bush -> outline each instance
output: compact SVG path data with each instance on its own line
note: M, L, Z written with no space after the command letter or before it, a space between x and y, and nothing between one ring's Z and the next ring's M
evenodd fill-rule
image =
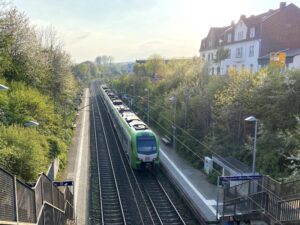
M26 128L19 126L15 125L7 127L2 125L0 128L0 165L14 174L27 181L33 181L37 178L38 174L46 170L49 164L48 153L49 146L47 141L44 136L39 134L35 128Z
M219 174L215 171L213 171L207 176L207 180L212 184L217 185L218 179Z

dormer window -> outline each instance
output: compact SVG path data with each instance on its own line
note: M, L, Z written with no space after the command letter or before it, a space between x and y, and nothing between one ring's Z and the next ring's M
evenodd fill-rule
M227 42L230 43L232 38L232 34L230 32L227 36Z
M238 41L243 39L243 31L239 31L238 34L238 38L237 39Z
M255 36L255 27L251 27L250 30L250 38L254 38Z

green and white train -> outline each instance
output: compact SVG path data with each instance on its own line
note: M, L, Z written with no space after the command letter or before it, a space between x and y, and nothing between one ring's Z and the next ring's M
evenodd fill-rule
M156 167L159 163L159 140L153 131L133 112L108 88L104 85L101 85L101 95L103 99L108 112L117 133L122 146L126 153L128 157L130 162L130 166L134 169L140 169L149 165Z

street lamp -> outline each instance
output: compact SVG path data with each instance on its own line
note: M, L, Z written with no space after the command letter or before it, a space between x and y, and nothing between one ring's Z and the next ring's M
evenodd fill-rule
M149 126L149 89L147 88L143 89L147 92L147 123Z
M245 117L245 121L251 122L255 122L254 138L253 151L253 158L252 171L253 175L255 175L255 171L256 155L256 149L257 133L257 121L258 121L254 116L250 116L246 118Z
M0 91L8 90L9 88L7 86L0 84ZM4 115L4 113L1 108L0 111L1 115Z
M7 86L0 84L0 91L3 90L8 90L9 88Z
M27 122L26 122L23 124L25 128L26 127L32 127L39 126L39 123L35 121L29 121Z
M133 84L129 85L132 87L133 91L132 93L134 94L131 96L131 108L133 104L133 97L135 101L135 93L136 95L135 90L135 85Z
M173 127L172 125L173 131L173 147L175 151L176 149L176 106L177 100L175 96L171 96L169 99L170 101L174 103L174 107L173 120Z

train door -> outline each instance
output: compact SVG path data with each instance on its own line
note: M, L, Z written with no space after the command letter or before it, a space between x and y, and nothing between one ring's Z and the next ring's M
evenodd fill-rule
M127 138L127 141L125 151L127 155L130 155L131 147L131 138Z
M129 159L129 163L131 167L131 163L132 159L131 160L132 156L132 151L133 147L132 144L133 144L131 140L132 139L129 139L129 143L128 148L127 155Z

